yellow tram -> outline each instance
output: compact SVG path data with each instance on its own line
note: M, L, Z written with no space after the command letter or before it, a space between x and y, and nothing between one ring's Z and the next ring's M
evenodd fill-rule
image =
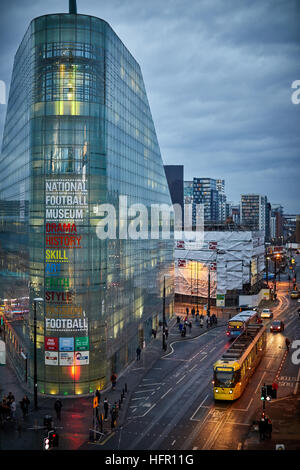
M249 324L246 329L231 345L217 362L213 366L214 371L213 390L215 400L235 400L241 396L250 378L263 356L266 346L266 337L267 333L265 325L260 324Z

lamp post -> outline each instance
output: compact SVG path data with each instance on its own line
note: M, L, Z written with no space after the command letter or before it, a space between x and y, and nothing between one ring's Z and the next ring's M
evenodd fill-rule
M208 294L207 311L207 315L209 318L210 314L210 306L211 302L210 295L210 266L211 266L209 261L208 279Z
M165 318L165 283L165 277L164 275L164 279L163 296L163 333L162 338L163 342L162 343L162 347L164 351L167 349L166 340L165 323L166 323Z
M41 302L45 299L41 298L35 298L33 299L34 303L34 408L37 409L37 398L38 400L37 393L37 325L36 308L37 302Z

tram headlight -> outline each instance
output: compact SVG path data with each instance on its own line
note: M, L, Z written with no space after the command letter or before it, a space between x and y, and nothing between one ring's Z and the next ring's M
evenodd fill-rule
M234 392L231 390L228 392L231 394Z
M218 393L218 389L216 389L215 392Z

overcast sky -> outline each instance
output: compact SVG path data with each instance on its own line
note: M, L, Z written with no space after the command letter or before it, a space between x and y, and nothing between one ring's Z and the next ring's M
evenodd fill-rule
M292 103L292 82L300 79L299 55L300 49L300 0L139 0L77 0L78 12L105 18L141 66L164 164L184 164L186 181L195 177L223 178L228 199L238 203L241 193L259 193L267 196L271 203L281 203L286 213L300 213L300 157L300 106ZM1 11L0 24L0 78L9 86L15 52L32 18L45 14L68 11L68 0L0 0ZM0 134L2 138L6 106L0 104Z

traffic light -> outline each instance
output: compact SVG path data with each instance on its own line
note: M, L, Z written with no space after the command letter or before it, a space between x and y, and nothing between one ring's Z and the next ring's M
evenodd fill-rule
M261 400L266 400L267 396L267 390L266 386L262 386L261 389Z
M270 397L272 399L276 399L277 397L277 389L272 386L274 385L267 385L267 397Z
M53 430L51 431L49 431L48 436L50 443L49 443L51 448L54 447L58 447L58 433Z
M43 446L44 450L49 450L50 446L50 442L49 437L45 437L47 438L44 438L44 444Z

